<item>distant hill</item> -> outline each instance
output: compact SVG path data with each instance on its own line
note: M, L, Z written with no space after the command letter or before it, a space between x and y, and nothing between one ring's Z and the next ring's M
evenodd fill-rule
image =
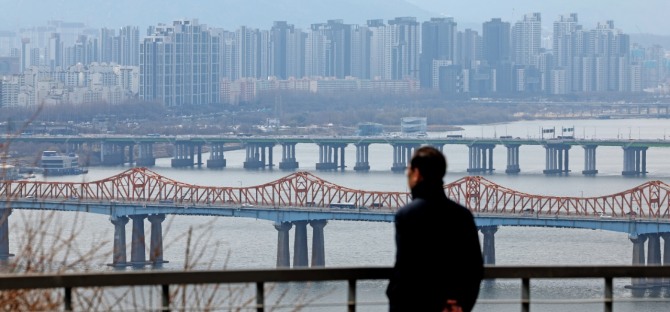
M184 1L134 0L79 0L57 1L27 0L0 0L3 13L0 13L0 29L13 30L18 27L45 25L48 20L60 20L70 22L82 22L92 27L118 28L127 25L134 25L142 27L170 22L176 19L189 18L198 18L199 22L211 26L233 29L243 25L265 29L269 29L274 21L283 20L303 29L311 24L325 22L331 19L341 19L348 24L363 24L370 19L391 19L402 16L413 16L422 21L436 15L403 0L260 0L206 0Z

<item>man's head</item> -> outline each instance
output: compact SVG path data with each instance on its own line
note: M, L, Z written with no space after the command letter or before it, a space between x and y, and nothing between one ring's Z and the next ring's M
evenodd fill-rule
M431 146L423 146L416 150L413 155L407 170L408 184L410 188L414 188L419 182L424 181L429 184L443 184L443 178L446 173L447 165L446 159L440 151Z

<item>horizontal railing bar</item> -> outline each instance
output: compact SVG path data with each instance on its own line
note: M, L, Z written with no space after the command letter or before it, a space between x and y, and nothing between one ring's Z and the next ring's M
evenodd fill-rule
M226 284L263 282L267 283L276 282L340 281L345 282L349 280L379 280L388 279L391 275L391 267L340 267L336 268L265 269L251 270L188 271L111 272L107 273L84 273L0 275L0 290L76 287L100 287L187 284ZM529 278L533 279L572 278L600 278L609 277L614 278L637 277L670 277L670 266L512 266L486 266L484 273L484 279L512 279Z
M558 278L605 278L609 277L613 278L632 277L670 277L670 266L486 266L484 274L485 279L505 278L516 279L524 278L539 279L545 278L549 279Z

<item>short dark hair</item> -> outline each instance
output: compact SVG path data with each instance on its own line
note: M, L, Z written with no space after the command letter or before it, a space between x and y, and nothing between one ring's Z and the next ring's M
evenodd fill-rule
M446 157L436 148L432 146L424 146L415 150L411 160L410 167L416 169L418 169L422 177L429 183L441 183L443 178L446 173L447 165Z

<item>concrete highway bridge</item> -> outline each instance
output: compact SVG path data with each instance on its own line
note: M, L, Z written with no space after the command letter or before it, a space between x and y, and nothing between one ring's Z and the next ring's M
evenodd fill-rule
M93 152L99 154L102 165L121 165L128 164L140 167L155 166L154 145L167 144L174 149L171 167L192 167L205 165L209 168L224 168L227 163L224 152L232 146L238 146L247 150L243 166L250 169L275 168L274 146L281 145L281 155L278 168L288 170L299 170L299 157L295 148L297 144L309 144L318 148L319 156L315 170L344 170L348 167L356 171L368 171L370 167L369 145L383 144L392 146L392 155L383 155L393 159L391 170L395 172L403 172L414 150L423 145L431 145L441 150L446 145L464 145L469 148L467 173L482 174L491 173L495 170L493 166L494 148L498 146L505 148L507 161L505 172L513 175L521 171L520 157L520 146L542 146L545 150L545 168L543 172L549 175L570 173L570 151L573 146L583 148L584 166L581 174L594 175L598 173L596 151L600 146L613 146L622 148L622 176L638 176L647 174L647 149L670 147L670 140L582 139L567 137L556 139L539 139L512 137L488 138L472 138L455 135L442 138L414 137L385 137L340 136L322 137L290 136L167 136L112 136L17 136L9 139L20 142L63 144L66 152ZM345 148L351 145L356 149L354 167L345 161ZM203 146L209 149L209 159L203 163Z
M0 227L0 257L9 258L9 217L13 209L69 211L108 215L115 229L112 266L140 266L163 263L162 223L167 215L191 215L251 218L266 220L277 230L277 267L290 267L289 230L295 226L294 237L293 267L325 266L324 228L330 220L377 222L392 222L395 211L411 200L407 192L381 192L355 189L333 184L307 172L296 172L275 181L256 186L238 187L199 186L172 180L145 168L134 168L102 180L82 183L26 181L4 181L0 183L1 222ZM472 211L483 237L483 252L486 264L495 264L495 233L500 226L521 226L596 229L627 233L634 247L632 264L670 265L670 186L660 181L651 181L620 193L596 197L564 197L535 195L516 191L496 184L480 176L469 176L444 185L446 194ZM125 226L132 219L131 258L127 260ZM151 224L149 254L147 259L144 229L145 219ZM308 262L307 225L312 227L311 263ZM648 249L645 255L645 244L648 240Z

